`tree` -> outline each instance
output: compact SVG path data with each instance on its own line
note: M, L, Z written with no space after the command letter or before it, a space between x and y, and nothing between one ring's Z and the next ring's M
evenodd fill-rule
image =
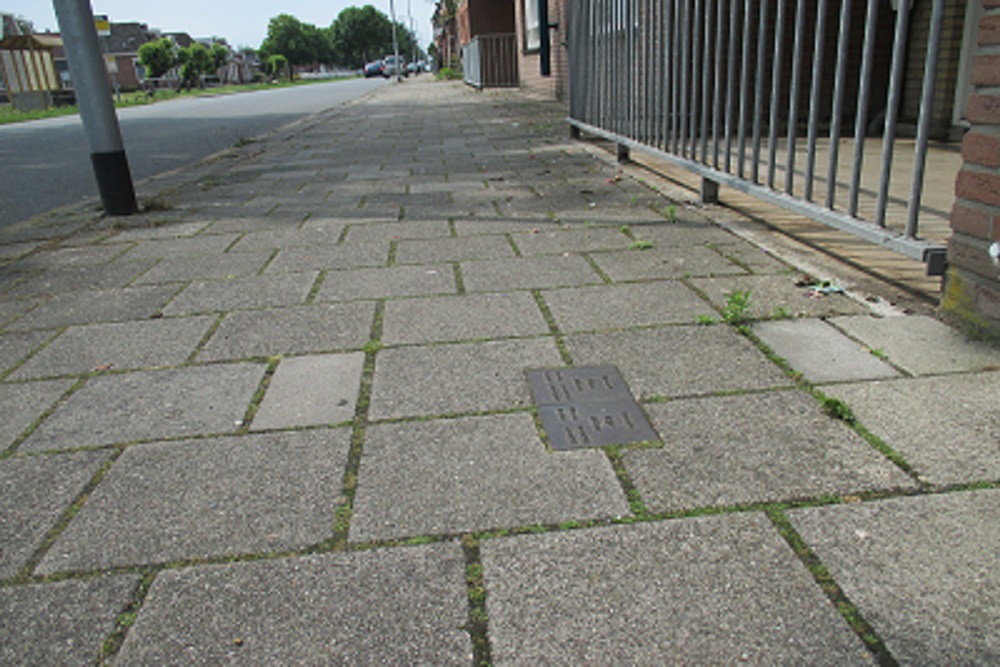
M140 62L145 69L147 77L154 78L161 77L177 64L177 55L174 43L168 37L148 42L140 46L138 50L138 55Z
M291 66L307 65L322 62L331 62L333 58L333 48L328 31L320 29L311 24L304 23L289 14L280 14L270 20L267 36L261 46L260 51L265 60L271 55L283 55Z
M229 48L228 50L224 45L217 43L212 46L210 53L214 69L217 70L225 66L229 62L230 56Z
M277 78L285 76L288 68L288 60L281 54L269 56L266 61L266 67L267 71L272 77Z
M189 88L200 83L200 76L211 72L213 63L209 50L201 44L196 42L189 47L180 49L178 53L178 61L181 66L181 76L184 86Z
M342 10L330 27L335 57L340 64L350 67L356 67L392 52L392 23L388 17L370 4L361 8L351 7ZM400 54L405 56L412 52L415 39L411 32L397 21L397 36Z

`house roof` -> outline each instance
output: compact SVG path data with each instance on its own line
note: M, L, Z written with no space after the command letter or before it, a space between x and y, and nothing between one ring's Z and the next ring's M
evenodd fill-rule
M108 53L118 54L125 53L137 53L140 46L154 39L155 35L151 32L146 24L134 22L127 23L111 23L111 34L107 39L106 47Z

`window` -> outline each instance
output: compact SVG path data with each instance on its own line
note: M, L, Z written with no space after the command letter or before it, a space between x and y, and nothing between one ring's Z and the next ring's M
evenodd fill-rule
M539 2L548 0L524 0L524 40L525 50L530 51L536 51L540 49L541 45L541 30L539 16Z

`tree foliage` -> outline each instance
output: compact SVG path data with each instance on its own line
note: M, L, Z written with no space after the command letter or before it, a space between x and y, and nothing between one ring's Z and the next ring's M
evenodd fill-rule
M177 53L174 43L167 37L142 44L137 51L140 62L145 69L148 77L155 78L161 77L177 64Z
M327 32L311 24L305 23L288 14L280 14L270 20L267 35L261 47L260 51L265 60L271 55L282 55L294 66L333 61L333 49Z
M213 68L213 60L209 51L201 44L196 42L189 47L180 49L178 53L178 61L181 66L181 76L184 86L191 87L199 84L201 75L210 73Z
M217 43L211 47L210 53L214 69L217 70L225 66L229 62L230 56L229 50L221 44Z
M289 14L281 14L272 18L269 23L267 36L261 46L260 51L261 58L266 62L270 56L283 55L291 66L298 66L322 63L334 63L354 68L393 51L392 23L386 15L371 5L360 7L349 7L343 10L328 28L320 28L300 20ZM415 45L414 35L397 21L397 38L400 54L409 57Z

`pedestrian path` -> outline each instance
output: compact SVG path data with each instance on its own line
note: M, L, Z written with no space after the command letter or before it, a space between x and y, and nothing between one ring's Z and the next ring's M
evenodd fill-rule
M908 313L870 283L854 285L849 268L820 275L811 263L755 244L750 222L667 197L617 167L594 144L571 140L559 107L508 91L493 93L419 79L395 85L139 186L149 211L128 219L102 219L87 206L60 210L0 233L0 662L7 664L760 664L988 664L1000 660L1000 408L1000 349L967 339L926 312Z

